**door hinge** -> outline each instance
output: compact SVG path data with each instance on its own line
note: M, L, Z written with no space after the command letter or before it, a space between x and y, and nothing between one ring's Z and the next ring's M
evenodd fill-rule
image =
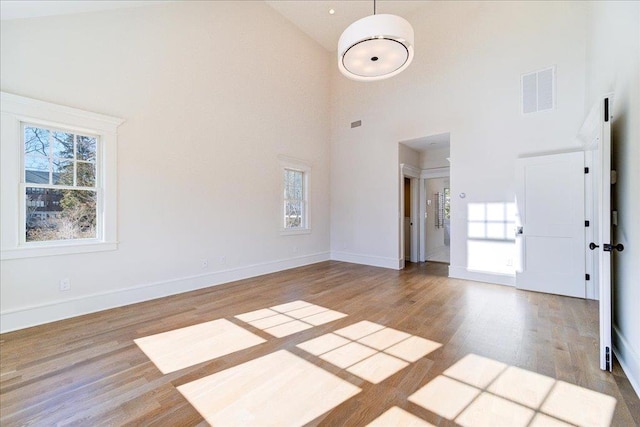
M584 173L587 174L589 173L589 168L587 167L584 168Z
M605 98L604 101L604 121L607 122L609 121L609 98Z
M585 220L585 227L589 227L590 226L590 222L589 220Z
M608 252L612 252L614 250L618 250L616 251L621 252L624 250L624 246L621 244L619 243L615 245L611 244L603 244L603 250Z
M590 280L590 274L585 274L585 280L588 281Z
M611 348L607 347L605 349L606 370L610 371L611 369L610 353L610 349Z

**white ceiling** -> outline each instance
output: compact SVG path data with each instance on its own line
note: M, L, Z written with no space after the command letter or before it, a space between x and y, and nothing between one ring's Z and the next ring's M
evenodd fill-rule
M54 0L40 1L42 0L2 0L0 3L0 19L5 20L71 14L108 10L132 7L138 7L162 3L165 1L147 0L125 1L100 0L102 1L86 0L68 0L64 1Z
M350 24L373 13L373 1L363 0L299 0L295 1L267 0L266 3L276 10L330 52L336 51L339 37ZM409 0L376 0L376 10L378 14L388 13L398 15L403 17L411 22L410 18L417 10L425 5L427 1ZM335 14L329 15L329 9L335 9Z
M444 134L439 134L407 141L404 141L401 143L419 152L424 152L422 151L450 147L450 133L442 133Z
M352 23L373 13L373 0L267 0L266 3L319 43L328 51L332 52L336 50L339 37L344 30ZM58 0L1 0L0 5L0 18L4 20L81 13L151 5L167 2L167 1L144 0L132 1L118 0L114 1L108 0L68 0L64 1ZM376 0L377 13L389 13L398 15L403 17L411 22L410 16L427 2L418 0ZM335 9L335 14L329 15L329 9Z

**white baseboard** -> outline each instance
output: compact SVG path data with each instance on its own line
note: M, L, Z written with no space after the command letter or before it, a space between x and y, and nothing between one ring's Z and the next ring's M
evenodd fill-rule
M614 325L613 330L613 351L622 368L639 398L640 398L640 358L620 331Z
M173 279L161 282L149 283L115 291L101 293L34 306L5 311L0 314L0 332L3 333L86 314L190 291L262 275L330 260L328 251L315 254L302 256L293 258L262 263L216 272Z
M364 255L337 251L331 251L331 260L340 261L373 266L387 268L396 270L400 270L400 260L395 258L391 258L368 255Z
M491 273L468 270L467 268L458 266L449 266L449 277L454 278L502 285L511 286L515 286L515 275Z

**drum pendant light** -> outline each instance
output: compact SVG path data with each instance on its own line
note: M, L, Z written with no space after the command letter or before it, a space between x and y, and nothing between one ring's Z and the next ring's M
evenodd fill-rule
M350 25L341 35L338 45L338 66L343 75L353 80L362 81L372 81L385 79L397 75L410 65L414 55L414 32L411 24L403 18L395 15L387 14L376 15L376 5L374 0L374 14L359 20Z

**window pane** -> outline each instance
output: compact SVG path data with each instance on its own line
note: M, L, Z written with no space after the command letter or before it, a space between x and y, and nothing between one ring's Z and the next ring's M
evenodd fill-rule
M302 201L287 201L285 204L285 228L297 228L302 226Z
M74 161L54 159L53 164L53 172L52 176L53 180L53 184L62 185L73 185L73 172L74 174L73 165Z
M293 175L294 177L294 171L289 170L285 170L284 172L285 186L285 196L284 194L285 199L291 199L294 189L294 183L293 185L294 180Z
M39 154L45 156L49 156L49 132L47 129L43 129L35 127L31 127L27 126L25 129L24 139L25 143L25 154Z
M285 199L303 200L303 172L291 170L285 170Z
M78 160L95 161L96 157L96 138L92 137L77 135L76 138L76 157Z
M26 242L39 241L62 240L89 238L96 238L96 192L84 190L59 190L47 189L43 192L31 187L26 187Z
M450 189L445 187L444 192L444 196L445 200L444 209L445 219L450 219L450 200L451 202L450 195Z
M37 156L25 156L25 182L30 183L49 184L49 162L48 158L41 157Z
M74 135L70 133L57 132L53 132L54 141L53 152L53 156L61 158L74 158L74 152L73 139Z
M77 186L91 187L95 186L95 164L89 163L77 162Z

